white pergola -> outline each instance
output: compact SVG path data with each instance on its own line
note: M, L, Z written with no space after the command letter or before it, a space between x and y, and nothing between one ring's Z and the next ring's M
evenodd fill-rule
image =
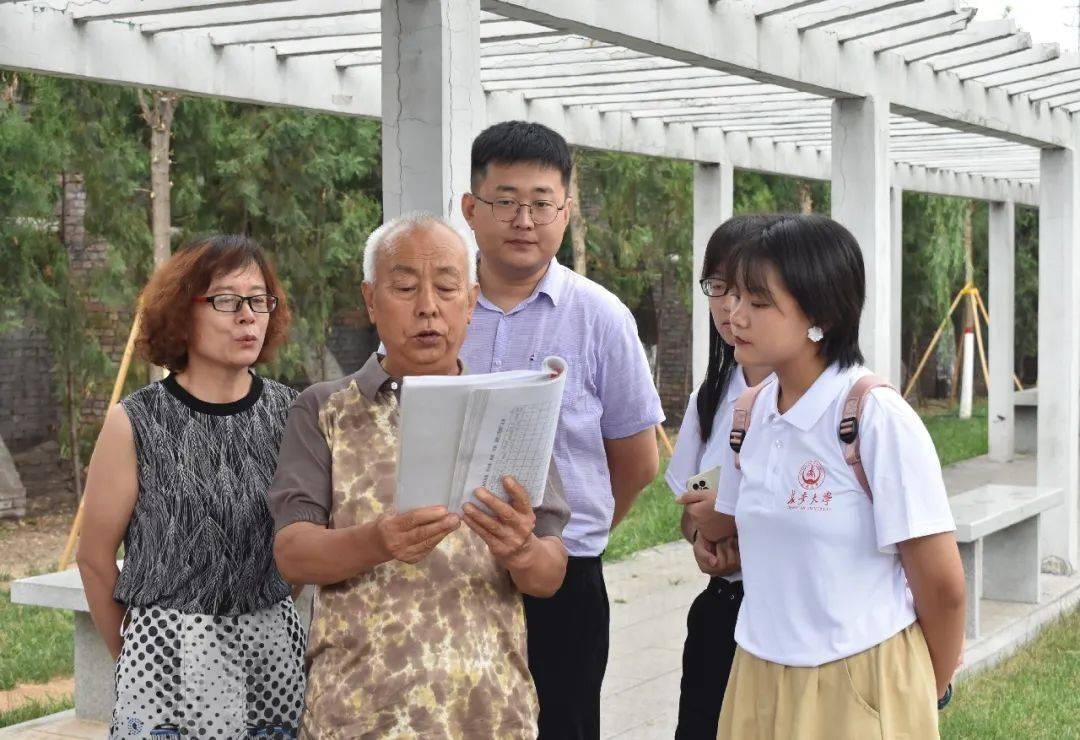
M1080 116L1080 57L1034 42L1010 20L981 20L954 0L372 0L0 0L0 67L383 120L383 207L387 216L419 207L461 221L456 203L469 186L469 149L473 136L487 124L513 118L544 122L578 146L684 159L695 163L694 256L699 266L707 236L732 212L733 171L737 168L831 181L833 216L853 230L864 250L869 289L861 340L870 367L900 383L900 202L904 190L974 198L990 202L990 449L993 458L1007 461L1013 455L1014 209L1016 203L1040 208L1039 305L1038 484L1064 488L1068 502L1045 521L1044 553L1080 566L1080 212ZM706 359L706 301L694 290L694 368L699 379Z

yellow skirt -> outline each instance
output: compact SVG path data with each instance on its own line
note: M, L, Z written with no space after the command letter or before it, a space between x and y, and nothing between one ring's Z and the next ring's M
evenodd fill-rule
M939 738L935 678L925 638L917 622L882 643L861 653L816 667L791 667L763 660L737 648L719 718L718 735L719 740L860 740L873 738L922 740Z

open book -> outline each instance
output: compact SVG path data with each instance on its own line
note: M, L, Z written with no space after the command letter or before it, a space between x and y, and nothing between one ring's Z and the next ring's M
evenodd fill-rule
M486 510L472 492L483 486L505 501L510 498L500 482L504 475L514 476L528 492L534 509L542 503L566 377L566 362L560 357L547 357L540 370L513 371L480 375L404 377L401 398L401 423L395 507L399 513L431 505L444 505L452 512L461 513L464 503L471 502Z

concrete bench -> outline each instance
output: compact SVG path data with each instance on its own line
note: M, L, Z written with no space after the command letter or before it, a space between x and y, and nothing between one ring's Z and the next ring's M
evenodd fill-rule
M967 592L966 634L969 639L979 638L980 602L982 598L1014 602L1039 603L1039 577L1041 564L1039 538L1041 513L1064 502L1062 489L1030 486L988 485L949 498L957 528L956 536L965 572Z
M64 571L20 579L11 583L11 602L20 604L74 611L74 699L76 716L81 719L109 722L115 701L114 662L92 621L78 570L74 568ZM297 608L305 628L310 620L312 589L306 588L297 603Z
M1017 454L1036 454L1037 440L1037 409L1038 399L1037 388L1030 388L1022 391L1015 391L1013 395L1014 407L1014 449Z

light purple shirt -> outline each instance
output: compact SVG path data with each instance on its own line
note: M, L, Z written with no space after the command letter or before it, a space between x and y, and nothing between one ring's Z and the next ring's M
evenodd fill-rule
M630 437L663 421L664 416L632 313L618 298L598 284L553 261L534 293L513 309L505 313L481 294L459 358L476 373L539 368L545 357L557 354L568 362L567 379L553 453L571 511L571 518L562 535L570 556L598 556L607 545L614 508L614 502L603 440Z

